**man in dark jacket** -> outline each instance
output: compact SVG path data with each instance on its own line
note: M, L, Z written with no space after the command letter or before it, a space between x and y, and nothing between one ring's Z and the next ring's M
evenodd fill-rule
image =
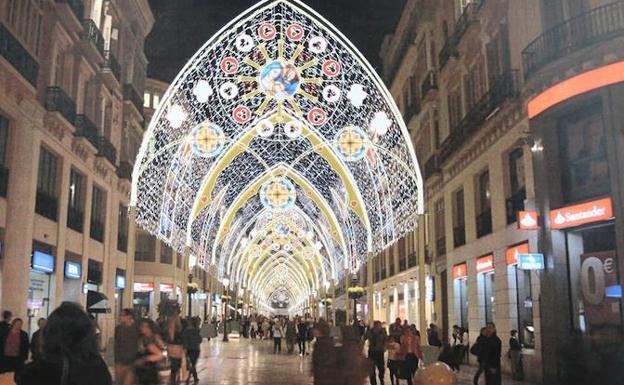
M384 383L385 368L384 361L384 354L388 340L387 332L382 327L380 321L375 321L372 328L366 333L365 338L369 343L368 358L371 365L369 379L371 385L376 385L376 378L375 367L377 368L380 384L383 385Z
M502 344L500 338L497 336L495 324L490 322L486 326L486 332L485 330L486 337L483 341L482 362L484 370L486 385L501 385L501 354Z
M336 385L341 384L342 379L338 372L339 356L335 347L333 339L329 335L330 327L325 321L321 321L314 325L313 332L316 340L312 357L312 362L311 369L314 380L314 385Z
M483 356L483 347L485 343L486 335L486 328L481 328L480 334L477 338L476 342L474 343L470 349L470 353L476 356L478 364L478 369L473 378L473 384L478 385L479 378L484 371Z
M38 323L38 329L32 336L30 346L32 360L35 361L41 359L43 342L43 336L47 320L44 318L40 318L37 323Z
M2 314L2 319L0 322L0 338L2 338L7 334L10 329L10 326L12 315L11 311L5 310ZM2 348L1 345L0 348Z
M139 335L137 326L135 324L133 316L133 311L130 309L123 309L119 317L120 323L115 329L115 344L114 348L115 360L115 375L116 383L120 385L130 385L134 384L134 362L137 356Z
M193 376L195 383L199 382L197 371L197 362L200 355L201 345L203 338L200 336L199 325L200 318L195 317L190 319L188 327L184 329L183 334L184 347L187 352L189 361L191 365L190 366L191 375Z

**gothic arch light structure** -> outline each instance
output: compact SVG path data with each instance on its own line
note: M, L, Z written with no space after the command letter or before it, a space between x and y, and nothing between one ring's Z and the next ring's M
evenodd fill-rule
M368 254L380 251L415 228L417 215L423 211L423 191L421 174L408 131L386 87L365 59L337 29L315 12L296 0L271 0L258 3L223 28L197 52L171 84L147 130L134 167L131 204L136 207L136 223L181 252L188 251L200 265L222 280L226 275L236 289L245 288L261 307L269 308L274 302L286 303L292 312L300 309L306 300L364 263Z

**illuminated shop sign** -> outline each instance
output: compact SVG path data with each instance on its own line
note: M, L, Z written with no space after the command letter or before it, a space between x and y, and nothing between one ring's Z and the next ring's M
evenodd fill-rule
M524 230L532 230L539 229L539 217L536 211L518 211L518 228Z
M116 283L115 285L117 289L125 289L126 287L126 277L122 275L117 275L116 278Z
M554 229L561 229L580 225L595 222L607 220L613 217L611 197L601 199L570 206L565 207L558 209L552 210L550 214L551 228Z
M491 254L477 259L476 266L477 273L484 273L489 272L494 270L493 254L492 256Z
M50 273L54 272L54 266L55 264L53 256L39 251L34 251L32 258L32 266L33 270L37 270L37 271L46 273Z
M543 254L539 253L529 253L525 254L518 254L518 269L523 270L544 270L544 258Z
M160 284L159 287L160 292L163 293L172 293L174 288L174 285L172 284Z
M453 279L459 279L466 278L468 274L467 273L467 267L466 263L461 263L463 264L456 265L453 267L452 272Z
M133 291L136 292L152 292L154 289L154 284L152 283L141 283L135 282L133 285Z
M75 262L67 261L65 262L65 266L64 273L66 278L71 279L80 279L81 277L81 264Z
M516 265L518 262L518 254L529 254L529 246L528 242L526 242L521 244L513 246L507 248L506 253L506 263L509 265Z

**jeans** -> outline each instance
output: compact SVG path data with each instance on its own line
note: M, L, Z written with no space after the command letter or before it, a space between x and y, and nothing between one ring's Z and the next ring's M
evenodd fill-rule
M172 385L176 385L177 381L177 375L181 368L181 359L177 359L171 358L170 361L170 384Z
M377 369L380 382L381 385L385 384L384 383L385 368L384 363L384 351L369 350L368 354L368 358L371 363L371 371L369 375L370 385L377 385L376 378L376 369Z
M281 353L281 342L282 338L280 337L274 337L274 353Z
M199 350L189 350L188 353L188 357L190 365L191 373L191 374L195 380L198 380L197 369L196 367L200 352Z
M299 338L298 341L299 353L303 355L305 355L306 351L306 342L305 338Z

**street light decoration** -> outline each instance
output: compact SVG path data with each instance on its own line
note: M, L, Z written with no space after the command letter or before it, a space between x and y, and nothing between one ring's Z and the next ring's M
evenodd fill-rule
M187 289L187 294L194 294L198 292L199 290L199 285L195 282L189 282L190 283L187 283L186 291Z
M190 60L169 87L144 136L133 174L131 205L136 207L136 223L180 252L188 248L202 268L213 267L220 280L227 276L248 285L250 292L267 302L273 290L290 289L292 304L300 304L322 281L339 280L365 262L368 254L378 252L415 229L417 214L423 212L423 182L409 133L388 90L369 63L333 25L298 0L268 0L254 5L218 32ZM285 214L297 219L279 229L287 247L269 248L278 234L259 225ZM266 274L265 270L275 270L278 255L286 255L285 274ZM286 277L286 284L277 284L277 280ZM311 231L314 239L304 236Z
M222 295L221 298L222 301L226 303L228 302L233 298L229 295Z
M347 290L349 299L357 299L363 297L365 293L365 289L364 288L359 286L354 286L356 287L349 287Z

